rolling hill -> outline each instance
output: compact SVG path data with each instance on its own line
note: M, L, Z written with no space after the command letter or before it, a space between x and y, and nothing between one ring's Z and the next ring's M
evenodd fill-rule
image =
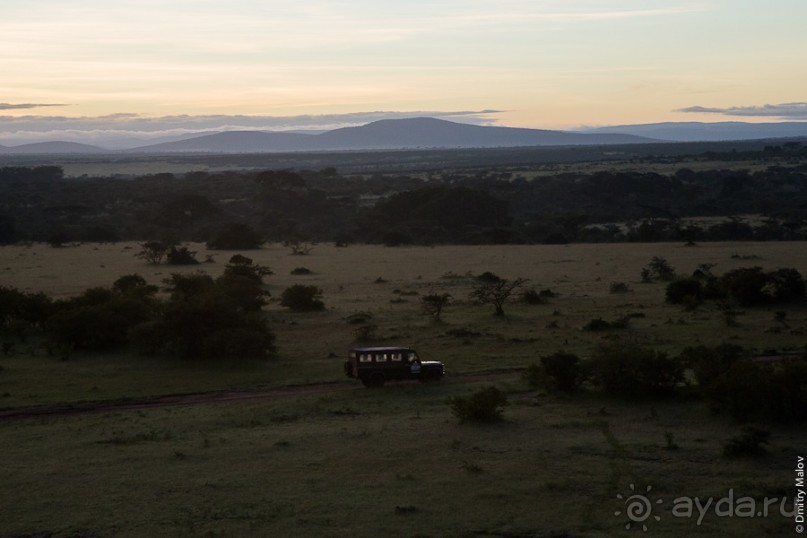
M719 122L713 123L691 122L668 122L662 123L631 125L622 125L588 129L582 132L593 134L627 134L677 142L697 142L720 141L755 140L781 138L807 137L807 122L752 123L742 122Z
M318 134L247 131L234 131L201 136L180 141L139 147L130 151L153 153L192 152L230 153L235 152L256 153L265 152L436 148L455 148L590 145L644 143L655 141L641 136L618 134L585 134L546 130L480 126L463 124L431 118L413 118L376 121L363 126L342 128Z
M712 142L807 138L807 122L754 123L738 122L701 123L697 122L673 122L588 128L575 131L565 131L473 125L426 117L380 120L361 126L340 128L324 132L314 131L279 132L247 130L175 135L147 144L133 137L110 139L104 144L107 148L77 142L55 141L28 143L14 146L0 145L0 155L135 153L145 154L180 153L203 153L207 154L387 150L486 148L589 146L676 142Z
M0 146L0 154L13 154L18 155L41 154L93 154L104 153L108 151L102 148L95 146L73 142L53 141L55 142L43 142L19 145L17 146Z

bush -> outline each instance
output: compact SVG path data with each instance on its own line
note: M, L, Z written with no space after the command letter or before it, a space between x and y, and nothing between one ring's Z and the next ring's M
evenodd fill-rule
M678 384L683 381L683 366L663 353L637 345L624 343L605 345L597 349L588 364L591 379L596 385L601 386L606 394L627 399L643 399L671 395Z
M371 312L363 311L359 311L348 315L345 319L348 324L358 325L361 324L366 323L371 320L373 316Z
M304 267L303 267L298 267L293 269L290 273L292 275L309 275L314 273L309 269Z
M736 421L743 422L755 419L779 422L798 422L807 419L807 366L802 359L794 359L775 362L763 362L746 359L736 361L725 373L717 377L705 392L715 409L727 411Z
M495 387L489 387L479 390L468 397L456 397L450 398L449 402L453 414L462 422L494 422L502 419L502 409L507 403L507 399L505 394Z
M367 323L359 326L353 331L355 341L361 343L373 342L379 340L378 331L378 326L375 324Z
M225 267L223 277L236 277L234 276L244 277L255 281L261 284L264 276L272 275L273 273L269 267L264 266L254 263L252 259L239 254L232 256Z
M706 395L717 380L728 372L734 363L747 355L746 351L740 346L732 344L724 344L711 348L704 346L689 347L683 350L677 359L683 366L692 370L702 394Z
M766 273L759 267L735 269L723 275L720 279L720 284L726 293L742 305L747 306L803 301L805 297L805 284L802 276L797 270L790 268L780 269Z
M163 279L163 283L167 285L167 290L170 294L170 300L175 301L185 299L189 300L194 297L209 293L215 285L213 278L204 272L198 271L188 274L184 274L173 273L168 279Z
M742 305L749 306L763 304L767 300L762 290L768 280L761 267L753 267L751 268L741 268L730 271L724 274L720 279L720 285L729 295Z
M271 333L258 327L250 328L240 327L217 330L203 339L202 358L260 358L266 355L267 350L271 349L274 338Z
M294 311L314 311L323 310L325 306L322 300L322 290L315 286L309 286L297 284L284 290L281 296L280 304Z
M583 330L592 332L624 329L628 327L630 322L630 317L624 317L610 322L606 321L600 318L593 319L583 326Z
M489 271L486 271L475 278L481 282L490 284L500 282L502 279L497 275Z
M665 258L654 256L648 264L642 271L642 279L645 283L653 280L670 281L675 278L675 271Z
M313 245L307 242L296 241L290 241L284 242L284 246L289 247L292 255L308 255L314 247Z
M263 286L260 281L246 276L236 275L228 275L226 273L214 281L216 290L233 300L239 309L246 312L259 312L267 303L266 299L270 294Z
M763 293L770 298L770 302L777 303L802 301L805 297L805 283L802 276L797 270L790 268L786 268L767 273L768 280L763 288Z
M445 293L441 294L433 293L421 297L421 307L424 313L431 316L432 320L436 322L440 321L441 315L445 307L450 304L452 297L450 294Z
M570 353L562 352L557 352L551 355L542 357L540 359L547 376L552 380L559 390L566 392L573 392L578 389L584 378L583 370L578 356Z
M525 290L522 295L522 301L528 304L535 305L540 304L544 304L548 301L540 293L533 288L529 289L530 290Z
M140 244L141 250L135 256L144 260L148 263L154 265L160 264L165 257L169 249L169 245L160 241L149 241Z
M11 287L0 286L0 330L6 329L19 322L24 322L36 327L44 327L46 320L53 310L53 301L43 293L33 293L23 292Z
M180 247L172 246L168 251L166 255L166 263L170 265L193 265L201 263L195 258L196 252L190 251L188 247L182 246Z
M628 284L624 282L611 282L609 288L609 292L612 294L618 294L627 293L631 291L631 290Z
M68 301L61 304L58 312L48 319L48 332L52 340L60 344L67 344L76 349L97 350L111 349L128 343L128 335L130 328L154 318L155 314L153 308L145 301L129 297L113 297L99 304L81 304L81 301Z
M543 366L536 363L532 363L526 367L522 375L524 381L528 384L531 389L537 389L547 385L548 377L545 369Z
M116 292L123 295L146 296L150 296L156 293L158 290L157 286L149 285L143 277L138 274L129 274L118 278L113 284L112 289Z
M701 303L703 299L703 287L701 281L695 278L687 278L673 281L667 285L665 294L667 302L673 304L686 304L688 305Z
M162 316L155 322L142 325L131 334L142 350L151 353L166 353L190 359L207 359L253 357L264 357L273 350L274 336L261 315L244 311L234 300L213 287L202 293L187 297L180 295L175 296L164 306Z
M750 426L744 428L740 434L730 439L724 444L723 451L723 456L732 458L743 457L758 457L767 454L767 450L762 445L767 444L770 437L769 431Z

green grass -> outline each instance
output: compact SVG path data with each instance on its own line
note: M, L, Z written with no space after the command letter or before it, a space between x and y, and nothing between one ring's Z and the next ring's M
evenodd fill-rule
M722 496L733 486L736 495L771 495L791 485L790 461L805 441L805 433L785 430L774 435L771 458L755 462L722 459L722 443L739 429L721 417L712 417L700 402L628 406L584 394L571 398L512 392L521 385L514 379L504 423L480 426L458 424L445 401L448 396L466 394L477 386L401 384L378 390L244 402L0 423L0 448L7 462L0 500L8 509L1 527L4 535L229 536L553 536L621 535L624 520L613 515L624 505L615 495L627 493L630 484L653 486L653 493L668 502L659 511L663 521L654 524L653 536L782 535L791 523L780 518L746 520L709 518L699 528L694 521L671 517L672 499L681 495ZM666 449L665 432L674 432L679 450Z
M293 282L323 287L326 312L295 314L272 302L265 310L277 337L277 358L221 364L143 357L128 352L106 355L73 354L68 362L46 356L35 340L17 345L11 357L0 357L0 407L5 408L325 382L345 383L357 389L320 395L286 393L273 398L143 410L0 421L0 449L5 461L0 478L0 536L461 536L631 536L642 529L625 530L624 504L615 496L652 485L653 498L664 498L660 521L648 521L653 536L780 536L792 531L791 522L778 518L708 518L701 524L670 514L672 499L680 496L721 497L733 487L736 497L792 496L792 467L807 439L803 429L764 425L773 432L767 458L731 460L722 457L722 447L741 427L696 400L624 404L585 392L571 396L528 392L516 373L494 381L510 395L504 423L482 426L460 425L451 414L447 398L468 394L487 383L465 383L455 374L524 367L560 349L587 357L598 344L617 338L676 353L688 345L736 343L758 351L804 349L807 313L804 306L744 309L737 327L727 327L717 306L709 303L691 312L664 303L664 283L641 284L638 271L654 256L665 256L680 273L689 274L700 263L716 263L717 274L742 266L794 267L807 275L807 253L800 243L721 243L688 248L675 244L404 248L316 246L304 263L315 275L288 275L301 261L279 245L246 254L275 271L267 280L274 297ZM4 285L67 296L136 271L155 284L176 269L143 265L125 245L100 245L58 250L36 245L2 248ZM440 384L391 383L380 390L365 390L342 374L342 360L354 340L350 314L370 311L384 343L414 345L424 358L444 360L450 377ZM491 306L475 306L466 299L473 283L467 278L443 278L445 274L465 275L468 271L531 279L529 285L559 293L543 305L511 304L504 319L495 317ZM436 324L420 313L418 297L434 290L456 298ZM632 314L628 328L599 332L581 330L592 319L614 320ZM611 281L627 282L632 291L616 295L608 292ZM218 254L219 263L201 266L215 276L230 253ZM786 310L787 329L774 320L778 310ZM670 450L668 433L679 448Z

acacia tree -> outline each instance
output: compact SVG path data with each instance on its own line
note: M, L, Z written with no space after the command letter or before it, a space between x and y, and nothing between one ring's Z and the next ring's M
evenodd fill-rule
M167 254L171 246L161 241L149 241L139 244L142 250L136 254L136 257L143 259L148 263L154 265L160 264Z
M474 300L479 304L490 304L494 306L496 316L504 316L504 305L509 299L512 294L527 282L527 279L519 278L512 280L497 277L486 279L470 292L470 298Z
M451 294L444 293L442 294L432 294L426 295L421 298L421 305L424 312L432 317L435 322L439 321L443 310L450 302L452 298Z

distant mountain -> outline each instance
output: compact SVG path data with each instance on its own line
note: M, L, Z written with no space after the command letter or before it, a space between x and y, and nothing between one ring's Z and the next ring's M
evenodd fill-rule
M148 140L139 135L121 135L103 140L103 147L72 141L37 142L11 146L0 145L0 155L63 154L88 154L129 152L142 153L255 153L325 151L485 148L548 146L590 146L669 142L709 142L763 140L781 138L807 138L807 122L756 123L738 122L701 123L697 122L677 122L614 126L564 131L472 125L425 117L381 120L360 126L324 131L235 131L174 135Z
M690 122L668 122L662 123L631 125L623 125L586 129L580 132L596 134L627 134L677 142L719 141L753 140L762 139L807 137L807 122L756 123L740 122L720 122L712 123Z
M431 118L413 118L409 119L381 120L357 127L342 128L318 134L279 132L235 131L207 135L170 143L156 144L136 148L132 151L153 153L172 152L235 152L256 153L261 152L437 148L507 147L624 144L656 142L649 138L625 134L587 134L545 130L469 125Z
M16 154L20 155L25 154L91 154L104 153L109 151L99 147L81 143L56 141L54 142L43 142L19 145L17 146L0 146L0 154Z
M318 149L353 149L440 148L501 147L620 144L651 142L651 140L634 135L602 135L574 133L546 130L470 125L432 118L412 118L410 119L380 120L363 126L337 129L315 136L315 143Z
M296 133L250 131L229 131L199 136L178 141L142 146L128 150L133 152L154 153L254 153L286 151L296 151L304 147L311 135Z

